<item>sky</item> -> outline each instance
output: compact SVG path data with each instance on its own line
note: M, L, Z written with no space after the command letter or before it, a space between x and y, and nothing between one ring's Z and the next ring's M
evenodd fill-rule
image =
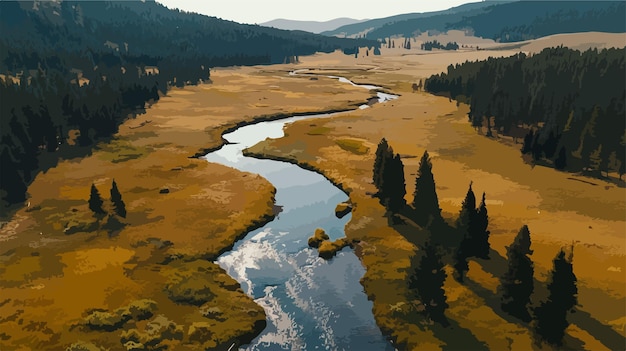
M403 13L426 12L443 10L469 2L476 2L480 0L388 0L384 1L378 0L221 0L217 1L197 0L155 0L171 9L176 8L191 12L195 12L241 23L258 24L279 18L296 20L319 21L325 21L341 17L347 17L357 19L370 19L386 17Z

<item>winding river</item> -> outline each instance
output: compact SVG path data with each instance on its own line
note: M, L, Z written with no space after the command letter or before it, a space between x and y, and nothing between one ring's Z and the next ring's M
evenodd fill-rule
M359 281L365 271L357 257L347 247L329 262L317 257L317 251L308 247L307 240L318 227L324 228L332 240L345 236L344 227L352 215L338 219L333 211L338 203L348 200L348 196L319 174L285 162L247 157L242 154L242 150L268 138L281 138L285 125L297 120L330 117L334 113L293 117L245 126L222 136L230 143L204 157L209 161L222 164L244 171L259 174L269 180L277 190L275 198L277 206L282 206L282 211L274 220L258 230L251 231L229 251L220 256L216 262L241 284L243 290L265 309L267 317L267 327L252 343L241 348L247 350L394 350L375 323L372 312L372 302L368 300ZM385 102L398 96L377 92L379 102ZM329 76L345 83L356 85L343 77ZM368 85L357 85L366 89L380 89L380 87Z

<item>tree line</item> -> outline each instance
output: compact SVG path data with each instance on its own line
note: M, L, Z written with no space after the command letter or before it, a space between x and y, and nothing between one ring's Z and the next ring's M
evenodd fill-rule
M444 269L446 263L452 266L455 280L463 284L464 276L469 269L468 258L490 259L489 222L485 193L483 193L480 204L476 207L476 197L470 185L454 227L450 227L441 217L429 153L425 151L419 163L413 200L410 205L406 203L404 168L400 157L383 137L377 148L373 168L373 182L378 191L375 195L385 207L390 218L404 217L415 222L421 229L418 233L421 235L418 253L411 258L411 265L407 273L407 284L415 300L419 301L420 310L431 320L445 326L450 325L444 313L448 306L444 286L447 275ZM561 347L568 324L567 317L577 304L577 280L573 270L573 246L568 255L562 248L553 261L553 265L547 284L549 294L547 299L534 306L531 299L534 289L534 264L530 258L532 254L529 228L525 224L519 231L512 244L507 247L507 270L500 278L498 290L501 310L529 325L538 339ZM393 223L399 223L396 218Z
M81 152L86 153L97 140L112 136L129 113L141 112L147 103L155 102L171 87L210 81L210 67L219 66L260 64L281 62L288 57L338 49L350 50L359 46L379 46L375 41L332 38L302 32L283 31L264 27L243 25L201 15L170 10L153 1L96 1L31 2L1 1L0 7L0 59L0 169L0 218L8 214L11 205L23 202L26 198L27 187L41 168L41 155L55 161L67 153L70 130L79 130L75 145L84 147Z
M545 49L532 57L521 53L505 58L493 58L449 66L447 72L430 76L425 82L425 89L432 93L444 95L470 105L469 119L473 126L481 130L486 125L488 137L497 132L517 138L524 137L522 152L531 156L535 162L570 171L581 171L599 177L610 172L617 172L620 178L626 171L626 118L624 105L626 100L625 65L626 49L593 49L582 52L563 47Z
M455 42L449 42L445 45L436 40L432 40L434 41L428 41L421 44L421 49L424 50L428 51L432 51L432 49L451 50L457 50L459 49L459 45Z

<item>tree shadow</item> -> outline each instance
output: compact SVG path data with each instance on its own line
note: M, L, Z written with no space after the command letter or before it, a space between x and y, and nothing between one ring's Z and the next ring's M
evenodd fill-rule
M590 334L608 348L612 350L622 350L626 349L626 338L609 326L602 323L590 315L589 312L577 309L567 317L571 324L575 324Z
M471 331L460 326L457 321L448 318L449 327L444 327L438 324L431 328L436 338L445 342L447 344L442 347L443 351L464 350L489 350L487 344L477 339Z
M586 311L576 309L575 312L568 315L568 321L586 331L608 348L612 350L626 349L626 338L609 326L602 323L593 317ZM503 311L500 307L499 294L494 294L489 290L484 288L478 283L466 278L466 284L469 288L486 301L487 305L491 307L495 313L507 321L521 325L530 328L529 324ZM491 249L490 256L491 260L480 260L481 265L485 271L490 273L497 277L501 277L505 272L507 268L507 260L496 251ZM534 291L532 297L532 305L536 306L542 301L546 299L548 295L547 285L543 282L533 279ZM569 349L582 349L583 342L571 336L566 334L565 343Z

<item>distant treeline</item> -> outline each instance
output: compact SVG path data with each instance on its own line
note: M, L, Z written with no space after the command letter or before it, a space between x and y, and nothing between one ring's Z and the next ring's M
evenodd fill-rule
M8 205L25 201L27 187L41 168L41 153L48 153L45 167L53 166L61 153L52 154L62 148L66 148L70 130L79 130L79 135L75 141L80 146L91 146L97 139L112 136L129 113L141 111L147 102L156 101L171 85L182 86L210 80L209 67L277 63L291 60L297 56L340 49L350 53L360 46L377 47L378 43L373 41L333 38L303 32L287 31L235 23L201 15L170 10L155 1L68 1L58 2L0 1L0 106L0 216L4 215Z
M533 39L554 34L596 31L602 32L621 33L626 32L626 3L622 1L586 1L490 1L467 4L445 11L441 11L430 14L416 14L414 18L399 18L367 32L366 38L379 39L401 35L405 37L411 37L418 33L435 32L444 32L452 29L468 31L479 37L489 38L502 42L512 42ZM376 21L374 20L348 26L364 30Z
M595 49L582 52L562 47L546 49L530 57L522 53L506 58L490 58L485 61L467 62L448 67L447 73L433 75L425 81L425 89L430 92L445 95L470 105L469 119L474 127L487 126L487 135L491 136L494 130L515 137L524 137L523 153L531 154L536 161L553 164L558 168L573 171L585 171L600 177L602 172L618 172L620 176L625 173L626 131L625 108L626 90L625 49Z
M432 40L434 41L428 41L422 44L421 45L421 49L424 50L428 51L432 51L433 47L434 49L451 50L458 50L459 46L456 42L449 42L445 45L444 45L436 40Z

